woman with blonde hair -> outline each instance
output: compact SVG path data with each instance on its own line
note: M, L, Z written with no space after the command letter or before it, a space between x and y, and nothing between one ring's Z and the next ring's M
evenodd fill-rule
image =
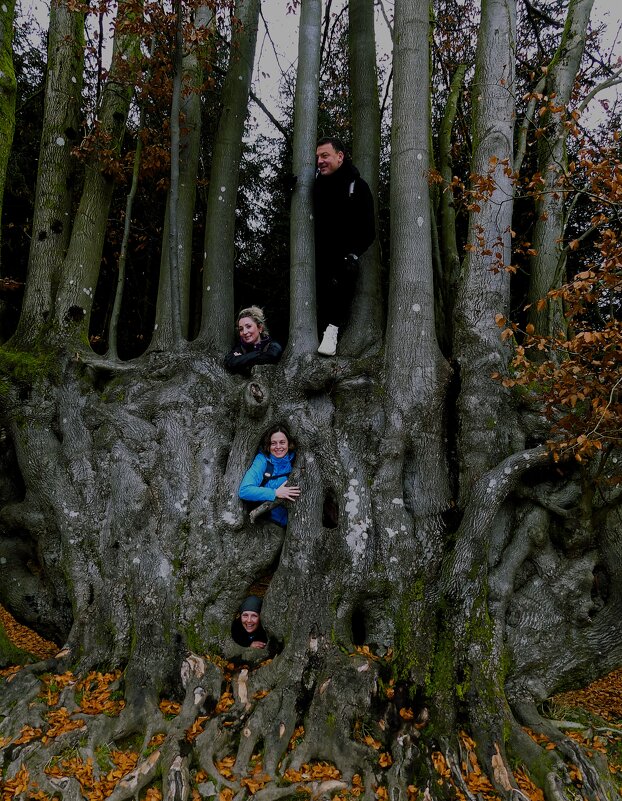
M238 343L225 359L225 367L232 372L247 374L254 365L277 363L282 352L281 346L270 338L266 324L263 310L256 305L240 310L236 319L236 332L238 339Z

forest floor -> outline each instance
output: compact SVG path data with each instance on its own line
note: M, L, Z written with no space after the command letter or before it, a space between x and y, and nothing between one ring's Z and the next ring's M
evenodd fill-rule
M543 706L542 713L562 726L571 738L582 744L590 757L595 751L606 755L613 781L622 796L622 668L581 689L552 696ZM74 729L84 727L84 715L118 715L125 703L119 690L120 670L78 677L69 672L59 675L43 674L39 702L49 708L45 716L49 724L46 731L25 725L16 739L10 740L0 737L0 748L40 739L44 742ZM52 776L72 776L79 782L83 796L90 801L102 801L110 795L119 781L137 766L141 756L133 744L106 752L107 770L95 770L76 755L51 761L45 772ZM58 647L18 622L0 605L0 629L18 653L31 655L30 661L50 659L58 652ZM462 731L460 737L468 759L463 766L463 774L469 790L484 801L497 801L499 797L478 765L473 741ZM0 801L11 801L18 797L36 801L47 801L50 797L32 787L25 767L14 776L0 783ZM303 766L290 777L285 774L284 779L297 783L309 780L309 796L317 783L339 780L339 772L332 764L321 762ZM251 796L271 781L262 771L260 754L253 757L248 775L241 780ZM519 770L514 774L524 796L532 801L544 801L543 795L525 773ZM80 716L71 715L59 702L62 690L69 685L76 685ZM333 796L332 801L355 801L363 795L362 782L357 774L348 790ZM209 777L198 769L192 776L192 801L201 801ZM391 766L392 758L370 735L362 741L378 751L378 763L381 768ZM216 762L216 767L224 779L231 779L235 757L228 757ZM180 712L178 701L163 699L160 703L161 712L169 719ZM5 682L9 682L24 666L15 665L0 670L0 696ZM141 801L162 801L162 791L153 785L140 794ZM440 780L448 777L448 770L441 752L432 755ZM185 736L190 743L202 732L207 716L198 719ZM230 689L225 689L215 711L220 713L234 703ZM220 789L218 801L233 801L233 792L226 787ZM374 791L378 801L388 801L387 788L380 786ZM303 731L301 726L292 736L290 750L301 739ZM420 794L415 786L408 786L409 801L415 801ZM577 790L581 791L581 776L578 770L571 778ZM528 732L547 749L555 747L536 734ZM157 734L148 745L155 749L159 743ZM225 676L233 670L234 665L223 665ZM362 647L369 657L375 658L368 649Z

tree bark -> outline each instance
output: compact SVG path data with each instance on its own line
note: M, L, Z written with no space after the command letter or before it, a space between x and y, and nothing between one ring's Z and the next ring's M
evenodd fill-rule
M14 0L8 0L0 9L0 220L2 215L2 204L4 193L6 170L12 144L15 126L15 110L16 84L12 54L12 36L15 5Z
M13 340L20 343L34 343L52 319L55 288L71 235L71 208L73 189L71 150L77 144L80 128L80 111L83 65L84 15L72 10L62 1L51 3L48 36L48 58L43 127L40 149L32 233L32 242L29 254L27 279L19 324Z
M557 52L548 67L544 93L549 98L546 111L538 124L545 131L538 141L538 171L542 181L535 200L536 219L533 236L533 248L536 252L530 261L529 318L536 335L556 336L565 332L567 327L561 300L546 300L544 307L540 308L538 301L545 298L549 290L559 287L565 279L566 249L564 234L566 226L565 207L568 195L563 186L567 175L568 163L566 146L569 130L569 112L568 107L585 45L593 0L574 0L569 5L562 38Z
M114 166L107 163L107 158L115 160L120 152L132 91L126 68L139 50L138 36L130 29L134 12L126 4L120 4L116 22L118 31L114 38L111 67L102 95L101 106L98 112L95 136L102 137L95 146L102 151L89 158L80 202L76 212L67 253L60 273L55 304L55 324L61 332L71 331L77 342L87 340L92 306L99 273L109 211L114 185Z
M511 232L514 189L511 176L514 122L514 90L515 6L513 0L488 0L482 4L482 17L477 50L476 71L472 89L474 104L472 175L476 177L472 185L473 196L466 254L455 307L453 350L459 372L460 388L457 408L460 424L458 445L460 464L460 500L462 506L474 481L511 450L511 418L502 386L490 378L493 371L503 369L509 354L501 341L495 319L496 314L507 315L509 302L509 274L505 269L511 262Z
M299 58L296 82L294 113L293 170L296 181L292 195L290 239L290 320L295 322L295 326L290 325L290 334L286 354L290 358L296 358L316 350L318 345L317 330L315 281L315 255L312 198L312 190L315 173L315 152L317 125L318 81L320 62L321 4L318 0L304 0L301 4L298 48Z
M259 0L238 0L235 7L229 65L223 88L222 111L214 144L207 205L203 268L202 322L199 341L223 355L231 346L231 331L234 315L233 275L235 256L235 225L236 201L245 122L253 68L260 4Z
M181 138L178 208L178 241L180 245L178 258L181 304L181 321L182 335L189 338L189 314L193 225L200 152L201 122L201 104L200 87L204 77L203 65L209 64L212 58L211 47L204 47L199 55L194 48L184 57L184 74L187 87L182 100L182 113L184 121ZM172 343L171 307L169 294L170 282L168 248L162 247L160 266L160 274L154 330L150 346L150 350L166 350ZM202 5L196 12L194 25L201 36L208 29L214 37L215 18L210 8ZM169 206L167 202L162 239L168 242Z
M349 72L351 76L351 96L353 143L353 161L370 187L375 204L376 228L378 233L377 201L379 188L380 149L380 118L374 25L374 4L368 0L355 0L348 5L349 17ZM381 341L384 323L380 276L380 255L379 236L377 232L376 239L361 258L358 281L350 318L351 323L341 338L341 348L343 353L363 353L368 346L376 346Z

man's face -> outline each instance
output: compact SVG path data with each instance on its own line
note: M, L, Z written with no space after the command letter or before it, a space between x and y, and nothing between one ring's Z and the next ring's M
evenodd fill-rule
M335 150L332 144L328 143L317 147L316 152L317 166L321 175L328 175L335 172L342 164L344 159L344 152Z
M251 634L256 631L259 625L260 617L258 613L250 611L244 611L241 615L241 622L243 627L247 633Z

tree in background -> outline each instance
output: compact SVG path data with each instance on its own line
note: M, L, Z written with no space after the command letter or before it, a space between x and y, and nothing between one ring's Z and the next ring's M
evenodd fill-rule
M309 791L317 798L509 797L614 799L617 781L602 760L542 713L541 703L558 690L581 684L621 665L618 450L619 169L615 150L585 152L576 122L589 30L586 2L570 0L563 30L532 6L518 10L513 0L484 0L479 17L468 5L443 4L435 18L420 0L395 0L388 202L390 249L384 293L377 249L367 255L344 353L328 360L317 355L311 191L318 115L335 108L335 127L351 119L354 156L372 186L379 186L381 124L371 0L354 0L324 15L320 0L301 0L292 136L274 160L292 165L274 206L289 210L289 315L287 346L281 364L256 367L249 379L227 374L222 367L235 307L235 225L240 165L260 4L145 6L127 0L117 9L111 65L83 107L85 8L61 2L52 4L31 245L20 321L1 351L3 441L0 522L0 601L14 616L54 643L48 658L6 670L2 685L0 743L6 788L16 797L218 798L270 800ZM285 529L257 521L238 500L238 486L266 431L275 421L289 426L298 444L294 480L303 488ZM262 623L270 636L269 649L241 649L231 638L231 621L249 591L263 595ZM569 316L548 331L506 322L522 285L524 304L550 304ZM575 210L585 192L593 203L587 251L570 285L550 265L582 250ZM590 384L603 391L560 395L561 381L585 368L587 353L562 349L574 329L576 343L592 343ZM572 439L551 432L551 420L563 425L564 405L571 420L605 430L586 410L607 419L607 442L575 431ZM350 46L331 62L332 101L320 109L319 76L341 29ZM535 47L520 39L525 13L535 27ZM120 347L130 327L144 338L144 347ZM545 63L546 88L522 66ZM273 213L263 247L267 258L278 218ZM102 339L92 341L95 306ZM477 29L477 48L460 38ZM548 297L533 298L537 278ZM149 198L149 180L163 192ZM531 349L547 356L531 364ZM584 83L592 92L599 70Z

